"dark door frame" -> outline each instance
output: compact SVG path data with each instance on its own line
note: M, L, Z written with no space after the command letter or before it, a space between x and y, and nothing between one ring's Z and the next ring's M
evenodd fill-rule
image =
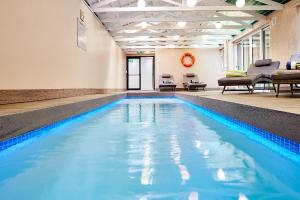
M127 90L141 90L141 61L140 57L136 56L128 56L126 60L127 63L125 64L127 64L126 71L127 86ZM129 65L129 59L138 59L139 61L139 87L137 88L129 88L129 69L128 71Z
M153 58L153 62L152 77L153 86L153 90L155 90L155 56L127 56L126 61L126 76L127 82L126 80L127 86L127 90L141 90L141 58L144 57L151 57ZM130 59L139 59L139 88L129 88L129 75L128 70L129 64L128 60Z

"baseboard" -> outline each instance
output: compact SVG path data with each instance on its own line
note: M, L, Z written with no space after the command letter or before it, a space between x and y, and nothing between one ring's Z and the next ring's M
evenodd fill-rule
M101 94L117 92L126 91L126 89L111 89L89 88L74 88L72 89L31 89L9 90L0 90L0 105L29 102L36 101L48 100L62 98L87 95L97 94Z

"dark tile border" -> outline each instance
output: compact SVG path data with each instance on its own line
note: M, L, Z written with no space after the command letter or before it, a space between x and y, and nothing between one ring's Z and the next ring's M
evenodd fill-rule
M268 109L251 106L235 103L202 97L193 96L184 94L178 94L178 92L175 96L197 105L201 106L239 121L244 122L248 124L279 136L293 141L299 144L300 142L300 115Z
M105 97L102 97L90 100L57 106L27 112L4 116L0 116L0 142L19 136L27 132L43 127L50 125L57 122L74 116L112 102L120 99L126 97L126 94L118 94L109 96Z

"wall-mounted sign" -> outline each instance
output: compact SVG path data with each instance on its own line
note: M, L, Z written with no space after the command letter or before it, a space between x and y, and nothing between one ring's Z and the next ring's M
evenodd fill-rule
M86 51L87 49L87 33L86 35L87 28L85 22L83 21L79 18L77 20L77 46L82 49Z

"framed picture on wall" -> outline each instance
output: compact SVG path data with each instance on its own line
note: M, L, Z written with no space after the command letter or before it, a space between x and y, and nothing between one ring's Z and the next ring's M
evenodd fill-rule
M79 18L77 18L77 46L83 50L86 51L87 49L87 28L85 22Z

